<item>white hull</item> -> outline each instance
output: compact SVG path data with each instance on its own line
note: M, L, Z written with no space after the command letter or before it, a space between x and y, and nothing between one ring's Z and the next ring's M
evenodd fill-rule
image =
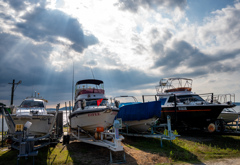
M94 110L80 110L83 112L85 111L86 113L79 113L78 115L77 110L75 113L77 114L70 117L71 121L71 128L76 129L78 128L78 126L87 131L91 133L94 133L97 127L102 127L105 129L109 127L113 124L114 119L118 112L116 111L107 112L105 111L99 111L95 112L96 109L92 109Z
M128 130L131 130L139 132L145 132L152 126L150 125L154 125L156 123L157 119L158 118L153 117L155 118L145 119L147 120L143 120L137 121L139 120L131 121L124 121L122 122L123 128L129 127L128 128Z
M222 119L227 123L235 121L237 118L238 120L238 116L240 116L240 113L221 113L218 117L218 119Z
M28 131L29 135L44 135L48 133L50 133L51 130L49 129L52 129L52 125L54 124L54 115L50 114L52 115L48 114L50 115L24 115L20 116L12 115L11 116L15 124L23 124L23 125L28 121L32 123ZM15 130L9 129L9 133L12 134L16 133L15 132ZM7 123L9 128L12 127L8 124L12 124L11 121L7 121Z

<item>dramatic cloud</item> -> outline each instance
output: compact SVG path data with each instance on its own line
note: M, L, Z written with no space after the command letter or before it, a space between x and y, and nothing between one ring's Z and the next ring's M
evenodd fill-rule
M187 1L185 0L167 0L169 1L161 0L127 0L119 0L120 6L121 9L125 10L129 10L133 12L137 12L140 7L150 9L157 9L158 7L171 8L178 8L182 10L186 7L187 3Z
M206 85L209 89L224 91L224 84L220 83L224 76L224 82L235 88L227 88L230 92L239 91L240 87L235 83L240 81L238 74L240 63L240 3L236 0L233 4L225 1L223 5L216 5L217 1L211 2L211 10L201 18L202 22L190 21L190 11L197 9L187 0L139 0L87 1L61 0L57 1L39 0L35 1L27 0L22 1L4 0L0 4L0 71L1 75L0 84L0 101L9 104L11 87L8 83L13 79L17 81L22 80L16 91L16 104L36 90L48 98L52 105L62 102L71 100L73 77L75 82L82 79L94 78L104 80L107 95L112 96L128 94L130 95L155 94L154 86L164 77L186 77L196 79L196 86ZM205 8L202 8L200 13L206 12ZM206 2L200 2L203 7Z
M197 72L195 76L199 76L199 70L201 70L200 74L204 75L209 73L218 72L228 72L237 71L239 66L240 62L236 65L229 65L229 63L224 63L225 60L231 60L235 58L240 55L240 49L236 50L221 52L217 52L215 55L205 54L202 52L197 48L192 46L188 43L184 41L174 41L171 46L172 47L166 47L161 53L161 51L154 57L157 57L156 61L154 65L155 68L162 67L163 67L164 71L168 73L175 72L179 69L181 70L181 67L183 67L186 69L181 72L188 74L189 70L191 71L194 76L194 72ZM153 48L155 48L157 46L153 45Z
M35 8L35 10L34 11L30 13L26 13L25 15L21 17L24 21L16 24L16 28L14 30L21 33L26 36L40 42L45 41L56 43L58 38L56 37L63 37L67 39L72 43L71 46L74 50L81 53L82 51L90 45L94 45L98 42L97 38L92 35L84 35L82 28L77 19L73 18L58 10L53 10L41 8Z

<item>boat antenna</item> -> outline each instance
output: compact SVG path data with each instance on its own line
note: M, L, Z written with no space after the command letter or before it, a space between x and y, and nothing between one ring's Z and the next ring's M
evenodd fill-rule
M91 66L90 65L92 75L93 77L93 79L95 79L93 71Z
M72 107L70 110L71 113L71 109L73 110L73 100L74 86L74 61L72 61L73 63L73 73L72 86Z

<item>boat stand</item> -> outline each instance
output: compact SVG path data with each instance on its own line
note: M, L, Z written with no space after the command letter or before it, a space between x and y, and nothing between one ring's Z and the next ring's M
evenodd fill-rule
M221 124L223 125L219 124L221 120L217 120L215 123L216 128L216 132L232 133L234 133L239 134L240 132L240 115L238 115L238 117L235 121L228 123L224 123L226 122L222 121L223 124Z
M89 134L84 130L80 127L78 125L78 129L74 131L72 129L71 135L80 142L82 142L86 143L103 147L108 148L110 151L110 163L113 163L112 155L111 151L117 152L122 151L124 152L123 146L121 145L121 141L125 138L121 135L119 135L119 130L120 126L119 121L115 120L114 122L113 129L111 130L107 130L103 132L99 132L97 136L95 137ZM125 156L125 152L123 156L123 161L117 161L118 163L122 163L126 162Z
M48 145L51 144L51 140L54 140L51 138L55 138L59 135L55 134L56 131L52 131L55 123L56 130L58 129L57 126L57 124L55 122L57 118L60 105L59 103L56 108L55 118L53 123L49 132L43 136L39 137L35 137L31 135L28 135L28 131L31 126L32 123L28 121L26 122L24 126L22 125L16 125L13 120L10 114L6 110L7 116L3 110L3 116L4 114L6 120L8 121L9 125L8 124L9 129L12 129L14 133L8 136L13 142L11 145L11 147L17 150L19 150L19 153L17 157L17 164L18 164L21 157L25 157L26 160L29 157L27 156L32 156L33 158L33 165L34 163L34 157L38 155L38 149ZM35 142L38 142L38 145L36 146L35 147Z
M171 117L169 116L167 116L167 123L165 124L155 125L151 126L151 130L150 133L129 133L128 130L128 126L126 126L126 132L121 132L122 135L131 136L141 137L150 138L156 138L160 139L160 146L163 147L162 140L169 140L170 142L175 139L177 138L175 137L181 136L176 134L178 133L173 132L171 129ZM164 128L164 133L159 132L155 129L162 127Z

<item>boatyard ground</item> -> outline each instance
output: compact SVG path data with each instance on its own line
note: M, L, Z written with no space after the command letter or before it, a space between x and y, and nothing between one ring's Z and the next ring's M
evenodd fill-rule
M163 141L163 148L160 147L160 141L157 139L151 139L135 137L125 137L123 144L127 162L124 164L240 164L240 136L230 135L220 135L205 133L189 133L187 134L183 134L176 140L171 143L168 141ZM50 146L40 149L37 157L35 157L35 164L105 164L109 164L109 149L75 141L71 141L70 144L64 145L60 142L55 146ZM9 149L5 146L4 148L0 148L0 164L17 164L17 159L18 151ZM23 164L25 165L32 164L32 156L27 159L23 158L20 159L19 164ZM123 158L123 152L119 152L117 153L113 153L113 160L119 160Z

